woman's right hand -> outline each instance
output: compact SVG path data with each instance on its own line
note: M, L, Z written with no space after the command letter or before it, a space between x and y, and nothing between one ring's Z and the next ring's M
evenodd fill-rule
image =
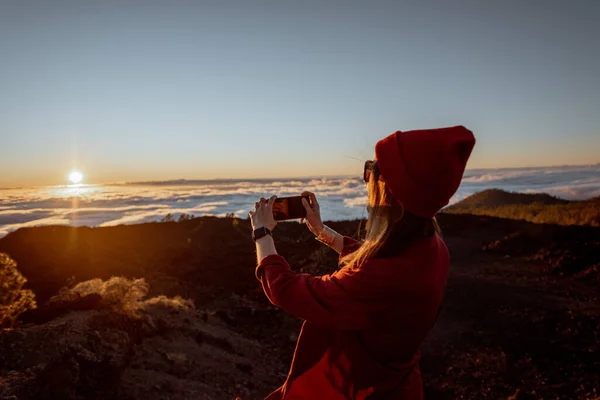
M317 236L319 235L322 230L324 225L321 219L320 211L320 207L318 202L314 193L305 191L300 195L305 196L309 196L311 201L311 205L303 197L302 203L306 211L306 224L310 231ZM301 224L304 219L301 219Z

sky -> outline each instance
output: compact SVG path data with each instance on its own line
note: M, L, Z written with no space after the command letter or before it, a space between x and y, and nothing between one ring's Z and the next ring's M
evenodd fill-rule
M262 178L360 174L365 159L372 158L375 142L395 131L463 125L472 130L478 140L468 168L493 168L591 164L600 163L600 1L519 1L283 1L52 1L2 0L0 8L0 188L65 183L69 170L80 169L88 183L182 179Z

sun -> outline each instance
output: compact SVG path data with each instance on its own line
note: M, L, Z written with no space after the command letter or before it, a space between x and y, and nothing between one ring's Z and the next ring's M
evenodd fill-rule
M68 179L74 184L76 184L80 183L83 179L83 174L80 172L76 170L70 171Z

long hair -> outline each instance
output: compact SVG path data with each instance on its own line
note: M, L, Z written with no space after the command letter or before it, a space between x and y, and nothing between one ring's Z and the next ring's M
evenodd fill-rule
M340 262L348 268L358 268L369 259L391 257L399 255L415 240L442 233L435 218L423 218L408 212L396 201L383 181L379 180L379 171L376 163L368 185L368 216L364 241L358 250L345 256Z

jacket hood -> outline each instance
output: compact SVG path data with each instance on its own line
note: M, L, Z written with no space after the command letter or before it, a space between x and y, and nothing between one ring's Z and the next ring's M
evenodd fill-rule
M471 131L462 126L444 128L408 131L404 132L398 131L379 141L375 147L376 158L381 177L396 201L403 205L406 210L418 216L431 219L439 210L447 205L459 186L468 160L475 144L475 138Z

